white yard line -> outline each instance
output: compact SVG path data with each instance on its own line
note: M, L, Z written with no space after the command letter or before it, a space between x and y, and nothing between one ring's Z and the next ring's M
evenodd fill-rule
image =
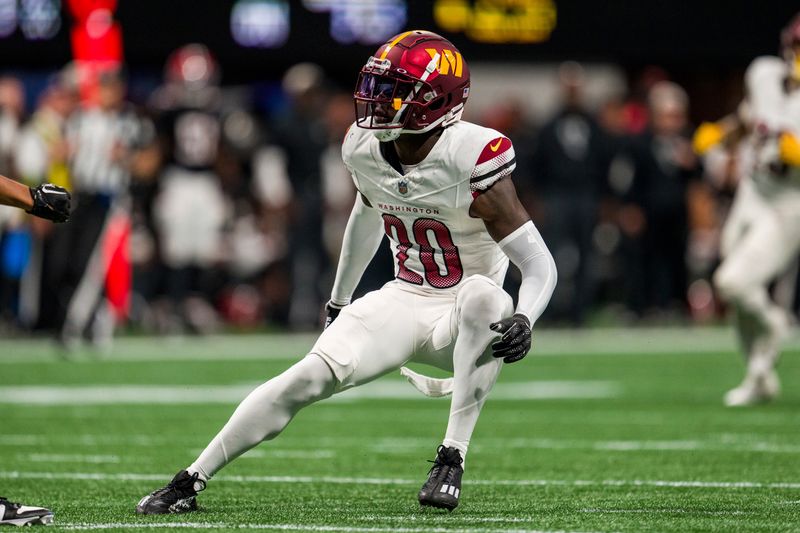
M512 517L503 516L485 517L462 515L456 513L447 516L447 523L458 522L503 523L531 523L536 521L537 517L530 515L523 517L518 516ZM432 515L416 514L407 515L375 514L360 514L351 516L356 520L370 520L374 521L385 520L400 520L408 522L425 522L433 520L438 521L441 515L437 514Z
M628 354L704 353L723 351L738 352L733 330L727 326L718 327L610 328L537 330L534 334L534 356L545 356L579 354L613 355ZM269 334L213 335L202 337L120 337L115 340L109 359L117 361L158 361L283 360L295 360L305 355L315 341L317 333L305 334ZM21 362L57 360L60 356L56 347L47 339L2 339L0 343L0 364ZM796 333L786 344L787 349L800 349L800 335ZM90 349L80 357L92 357Z
M375 533L391 532L404 533L504 533L586 533L582 532L560 530L556 531L523 529L468 528L434 527L398 527L394 526L378 527L361 527L349 525L284 524L259 524L255 523L247 524L179 522L161 523L138 523L134 522L124 523L76 523L54 524L64 529L71 530L93 530L116 529L132 530L141 529L177 529L181 528L194 529L226 529L296 531L338 532Z
M496 480L468 480L469 485L524 487L528 486L603 487L628 487L726 489L800 489L800 482L716 481L688 480L617 480L613 479L599 480L554 480L542 479ZM307 483L363 485L415 485L419 483L419 479L385 478L370 478L323 476L243 476L221 475L214 478L214 481L241 483L273 483L300 484ZM0 479L34 479L82 481L86 480L99 481L162 481L170 479L168 474L106 473L77 472L67 473L10 471L0 471Z
M296 449L283 449L277 448L265 447L263 448L255 448L248 451L238 458L238 460L245 459L327 459L335 457L337 453L335 450L327 449L300 450ZM197 448L188 451L194 455L198 455L204 450L201 448Z
M741 438L733 439L728 434L716 439L713 435L705 440L651 440L603 441L572 439L516 438L507 439L483 438L471 445L474 451L489 451L505 449L585 450L612 452L652 451L667 452L684 452L707 451L734 453L800 454L800 445ZM141 435L64 435L52 436L25 434L0 435L0 447L74 445L99 447L112 445L131 444L143 447L157 447L165 445L170 440ZM302 449L303 443L292 444L284 440L282 445L273 444L250 450L241 458L262 459L329 459L337 455L337 448L353 449L354 439L325 437L317 442L320 448ZM357 446L382 453L406 454L409 449L430 446L430 439L402 437L384 437L370 444ZM50 454L19 454L18 458L39 462L120 462L116 455L72 455ZM189 448L188 452L195 455L200 454L201 448Z
M700 509L666 508L617 509L589 508L579 510L583 513L612 514L685 514L700 515L723 516L728 516L751 515L756 513L748 512L737 510L725 511L727 510L718 510L712 511Z
M98 446L113 444L124 444L140 446L162 446L169 443L170 439L166 437L156 438L150 435L92 434L62 434L57 436L40 434L10 434L4 435L0 434L0 446L16 446L45 445L55 443L62 445Z
M605 441L570 439L522 438L499 439L481 438L470 446L475 451L506 449L580 450L587 450L613 452L651 451L678 452L710 451L738 453L742 452L755 453L800 454L800 445L763 441L735 441L712 438L704 440L621 440ZM389 453L407 453L410 448L423 447L429 443L427 439L399 437L395 438L382 438L368 447L376 452Z
M70 454L54 454L33 453L29 454L18 454L17 459L23 461L31 462L54 463L86 463L97 464L120 463L120 458L115 455L92 455Z
M0 404L54 405L173 404L211 404L216 403L237 404L261 383L230 385L164 385L158 386L136 385L22 386L0 386ZM617 383L609 381L529 381L496 384L492 391L492 400L596 399L616 397L621 391ZM394 400L427 399L408 383L395 380L383 380L347 390L328 401L342 401L386 399Z

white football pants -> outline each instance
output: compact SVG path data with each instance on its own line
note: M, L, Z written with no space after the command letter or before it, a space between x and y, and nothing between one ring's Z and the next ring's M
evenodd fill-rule
M403 282L393 281L355 301L343 309L339 316L322 334L307 356L288 370L257 388L239 405L228 422L188 469L207 479L232 460L261 442L276 437L301 408L343 390L369 382L411 361L429 364L453 372L453 390L448 425L442 444L455 447L465 456L481 409L500 372L502 360L493 358L489 344L496 335L488 325L513 313L512 299L503 289L485 276L471 276L453 293L420 293Z
M800 250L800 187L778 187L756 184L748 179L740 183L731 211L723 229L721 244L722 263L713 276L714 284L722 298L733 305L736 313L736 325L744 353L750 359L759 352L775 352L762 354L773 360L777 357L777 348L771 338L775 330L788 323L787 312L770 298L768 286L790 266Z

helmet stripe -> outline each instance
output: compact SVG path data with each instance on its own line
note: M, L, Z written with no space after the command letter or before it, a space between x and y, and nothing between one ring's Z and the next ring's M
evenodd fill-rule
M412 33L413 29L412 31L408 31L399 35L386 46L379 59L386 59L386 57L391 48L393 47L403 39L407 36Z
M394 118L391 122L391 124L398 124L402 114L408 105L408 102L412 101L416 94L418 94L423 84L431 74L435 71L440 59L439 53L436 53L435 55L428 64L425 71L419 79L414 88L409 94L396 113Z

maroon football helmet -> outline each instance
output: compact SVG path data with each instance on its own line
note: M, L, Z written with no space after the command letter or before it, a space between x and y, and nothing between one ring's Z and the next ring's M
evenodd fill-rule
M790 74L795 80L800 80L800 13L794 16L781 33L781 42L783 58L787 61Z
M460 120L470 88L470 76L468 67L462 56L452 43L437 34L428 31L412 30L393 37L381 46L361 70L354 94L357 126L373 130L380 141L394 140L402 133L422 133L440 126L444 127Z

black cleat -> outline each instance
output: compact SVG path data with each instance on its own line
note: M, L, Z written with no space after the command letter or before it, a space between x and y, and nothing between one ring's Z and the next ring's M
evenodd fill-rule
M37 525L50 525L53 521L54 513L50 510L45 508L29 506L23 504L11 502L4 497L0 497L0 525L28 526Z
M437 458L433 461L433 466L430 470L428 479L420 490L418 498L421 505L447 509L451 511L458 506L463 472L462 464L463 460L458 449L441 445L437 448Z
M197 510L196 496L198 492L205 489L205 482L199 479L197 473L190 475L185 469L176 474L170 483L164 487L153 492L141 499L137 505L136 512L144 515L159 514L184 513ZM196 490L195 485L200 485Z

